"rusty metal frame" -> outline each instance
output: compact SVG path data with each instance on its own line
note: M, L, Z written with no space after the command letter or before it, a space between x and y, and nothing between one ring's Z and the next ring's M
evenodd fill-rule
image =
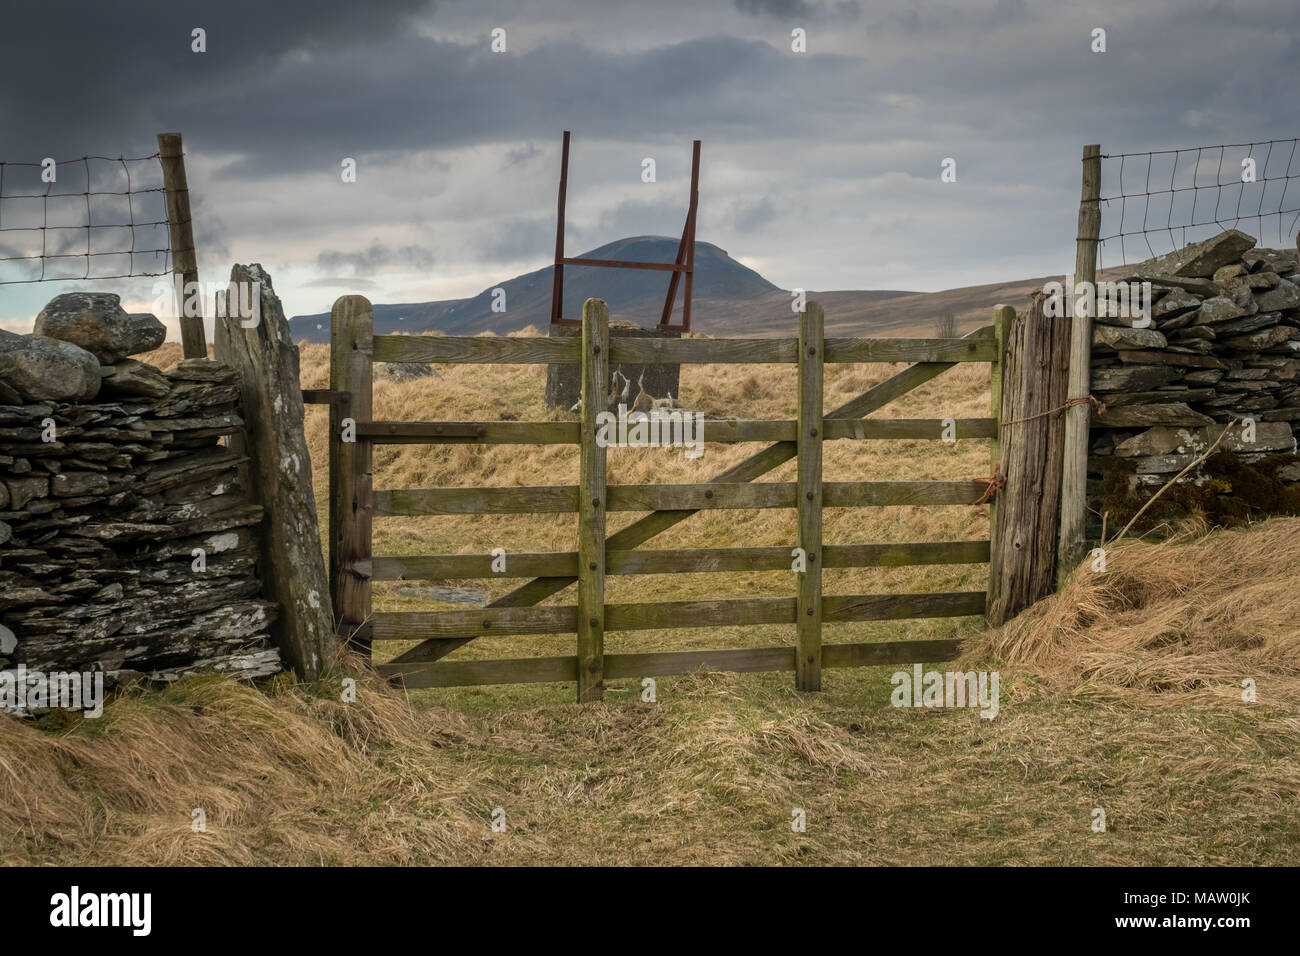
M581 326L580 320L561 316L563 297L563 270L565 265L654 270L671 272L665 304L658 326L660 330L685 334L690 330L701 142L693 140L691 186L688 210L677 254L674 263L663 263L566 257L564 253L564 241L570 137L570 130L563 133L562 155L557 207L557 228L553 274L552 302L550 326ZM670 322L680 280L684 274L682 324L674 327Z

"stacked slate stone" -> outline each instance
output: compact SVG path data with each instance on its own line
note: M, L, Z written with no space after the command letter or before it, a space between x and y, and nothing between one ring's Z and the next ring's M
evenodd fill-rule
M166 373L128 357L161 345L165 329L153 316L125 314L115 294L75 293L58 296L41 312L32 335L0 334L0 625L0 667L48 671L104 670L108 684L138 675L167 680L206 669L261 677L281 670L279 652L269 645L268 625L275 619L275 605L262 600L255 569L260 508L248 504L238 476L243 462L219 442L241 427L233 370L207 359L188 359Z
M1116 466L1131 472L1130 488L1164 485L1218 440L1227 421L1254 419L1253 443L1242 426L1232 428L1219 446L1250 463L1281 452L1296 453L1293 424L1300 421L1300 263L1296 252L1256 248L1256 239L1231 229L1215 237L1137 265L1125 282L1152 282L1151 327L1133 329L1133 319L1099 306L1093 334L1092 392L1107 408L1092 418L1089 477L1097 480ZM1299 460L1277 471L1286 482L1300 481ZM1201 482L1205 477L1198 467L1182 480Z

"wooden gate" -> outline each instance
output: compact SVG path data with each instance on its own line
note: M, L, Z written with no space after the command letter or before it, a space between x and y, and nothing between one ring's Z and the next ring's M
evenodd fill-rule
M1014 310L1000 306L991 326L951 339L823 338L823 309L811 301L799 318L799 338L674 339L609 337L606 304L590 298L583 307L581 339L374 335L371 304L358 295L337 300L331 316L331 389L314 397L331 405L329 566L336 621L355 649L368 656L372 641L422 641L376 669L415 688L473 684L576 681L579 702L601 698L604 680L680 674L702 667L733 671L794 671L799 689L819 690L822 668L941 661L956 656L957 641L939 640L821 644L824 623L977 615L986 610L987 592L822 595L822 568L988 563L989 540L822 546L822 507L973 504L989 499L990 481L822 481L823 440L940 439L947 426L959 439L992 439L992 472L997 475L999 419L866 419L862 418L961 362L985 362L992 366L993 409L1000 409L1002 340ZM595 440L611 363L795 363L798 369L798 417L794 420L707 419L707 442L772 442L765 448L703 483L606 485L605 447ZM577 552L509 554L506 576L532 579L482 609L450 611L371 613L371 581L494 578L493 555L447 554L396 557L371 555L373 516L525 513L574 513L579 531ZM376 362L515 364L574 363L582 365L581 422L388 422L372 420L372 365ZM376 443L578 444L581 474L577 485L372 490L371 451ZM605 575L791 569L793 545L804 550L806 566L791 597L606 604ZM798 542L770 547L645 550L639 546L702 509L798 509ZM604 653L605 631L750 624L794 624L789 646L625 654ZM576 633L574 655L506 660L444 661L445 656L480 635L519 635ZM822 410L824 363L915 363L828 413ZM753 480L797 456L796 481L757 483ZM612 511L650 512L607 538L606 514ZM576 604L535 606L576 583Z

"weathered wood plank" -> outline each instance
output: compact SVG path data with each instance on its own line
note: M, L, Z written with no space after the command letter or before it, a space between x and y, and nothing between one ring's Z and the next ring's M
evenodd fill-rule
M608 309L603 301L589 297L584 304L582 314L581 419L580 472L578 491L578 523L577 698L579 703L600 700L603 696L605 536L606 520L606 448L595 440L598 429L597 416L605 411L607 382L609 375L609 348Z
M344 419L368 421L372 418L372 375L373 307L365 297L350 294L335 301L331 314L330 390L351 394L346 413L340 403L330 404L331 456L329 478L330 539L329 544L329 573L336 629L356 652L369 659L371 646L360 629L371 615L371 580L363 568L371 558L373 502L372 489L372 446L367 440L343 441Z
M989 561L989 542L980 540L970 541L843 545L824 545L823 550L825 568L851 567L897 567L901 566L981 563Z
M827 418L824 422L824 436L825 440L848 439L886 439L941 440L946 419L835 419ZM955 438L960 439L981 439L994 437L997 422L992 418L953 419ZM713 423L706 421L706 441L713 441L710 429Z
M491 554L454 554L398 556L376 556L372 562L372 579L376 581L469 579L503 577L546 577L563 576L576 577L578 566L577 552L540 553L536 552L507 553L505 560L505 572L494 572L491 566L495 559Z
M1064 430L1063 415L1052 412L1065 402L1070 358L1070 326L1043 314L1044 295L1038 294L1027 313L1013 322L1005 364L1002 411L1002 455L1007 482L1000 492L992 537L991 572L998 577L988 609L988 622L995 627L1053 590L1057 540Z
M474 364L577 364L580 358L577 339L496 337L375 335L373 350L375 362ZM792 338L730 338L692 339L615 337L611 340L609 360L615 364L794 364L797 356L797 340ZM990 341L974 338L948 339L903 338L830 338L825 341L827 363L919 363L988 362L994 353Z
M995 430L990 447L991 475L1005 475L1005 465L1001 440L1001 429L1006 349L1015 315L1014 307L999 304L993 308L993 329L997 350L995 361L991 363L990 408ZM991 566L987 584L988 604L992 606L1000 586L999 568ZM998 528L996 516L998 496L996 492L989 500L990 543L997 534ZM994 550L991 545L990 554Z
M436 663L387 663L376 668L383 677L400 678L408 689L513 683L564 682L576 680L576 659L547 657L500 660L440 661ZM795 649L790 647L755 647L605 655L605 674L608 679L630 679L688 674L701 669L745 673L794 670ZM959 640L928 640L823 645L822 668L939 662L955 659L960 654Z
M823 597L822 618L825 623L947 617L983 614L986 606L986 592L925 593L893 595L836 595Z
M381 612L373 615L373 640L407 640L417 638L454 638L481 634L508 635L576 633L579 609L575 606L536 606L532 607L506 607L424 612ZM611 604L605 605L604 630L610 631L778 624L789 624L795 621L795 598L749 598L745 599ZM863 620L875 618L844 618L848 620Z
M378 490L374 494L374 516L480 514L563 513L577 511L577 486L521 486L517 487L401 489ZM798 491L795 482L715 483L714 482L655 485L618 485L607 487L608 511L738 510L743 509L796 508ZM843 507L971 504L983 494L987 483L976 481L884 481L876 482L823 482L824 507Z
M372 561L372 581L577 576L578 562L577 552L507 553L504 573L492 571L492 554L468 554L377 556ZM789 571L793 560L791 547L782 545L744 548L606 551L606 574L624 575L637 574L703 573L723 571ZM989 541L963 541L889 544L827 545L822 548L823 567L833 568L985 563L989 558Z
M686 674L702 669L744 673L794 670L795 649L790 647L745 648L709 649L688 651L612 654L606 657L606 674L610 679L667 676Z
M925 640L919 641L879 642L823 645L822 664L823 668L875 666L894 664L940 662L956 659L960 653L960 642L956 640Z
M795 598L748 598L744 599L611 604L606 606L606 626L609 631L775 624L789 624L795 621Z
M435 664L425 663L406 664L394 662L378 665L375 670L386 679L400 679L407 689L422 689L442 687L545 682L567 682L576 680L577 666L576 657L549 657L497 660L442 661Z
M577 486L533 486L478 488L387 489L374 492L374 515L379 516L411 516L422 515L563 513L577 511Z
M448 422L358 422L357 433L377 444L578 444L578 422ZM889 439L940 440L946 419L825 419L823 435L824 440L850 439L867 440ZM794 441L797 433L797 421L790 420L705 419L703 433L707 443L718 443ZM954 419L957 439L979 439L993 437L995 423L992 418Z
M576 633L577 606L540 606L542 607L488 608L424 612L377 612L372 617L372 638L377 641L464 637L480 634L508 635Z
M823 507L847 507L913 505L948 505L971 504L983 494L987 483L976 481L868 481L864 482L824 482L823 487Z
M809 302L799 318L797 471L798 545L803 551L804 569L797 572L796 611L796 685L799 690L816 691L821 689L821 627L822 473L822 434L824 365L824 319L821 305Z
M608 489L609 511L655 511L681 509L695 510L789 508L795 507L796 486L794 482L764 483L703 483L640 485L615 485Z
M579 440L579 423L575 422L374 422L358 424L358 434L369 438L376 444L527 444L577 444Z
M716 338L700 339L615 337L611 344L614 363L635 364L789 364L795 362L797 343L794 338Z
M483 336L470 337L442 336L378 335L374 338L373 362L472 364L575 364L579 361L580 341L576 338L526 338Z
M981 337L951 338L831 338L825 339L825 362L830 363L924 363L947 362L990 362L993 358L994 350L990 341Z

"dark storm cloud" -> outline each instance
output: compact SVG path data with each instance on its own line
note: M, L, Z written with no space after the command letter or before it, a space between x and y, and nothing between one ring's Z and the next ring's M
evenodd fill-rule
M770 17L793 21L797 19L815 21L833 17L848 20L856 19L861 13L860 4L854 0L836 0L836 2L806 2L806 0L735 0L735 6L738 11L747 15L759 17Z
M322 272L345 273L355 276L371 274L389 269L427 270L434 265L434 256L431 250L416 243L395 248L377 240L373 240L368 248L350 252L327 250L320 252L316 259L316 267Z
M125 149L143 155L155 149L151 134L165 127L188 130L204 125L194 109L223 90L274 94L259 81L290 55L328 60L336 50L358 44L372 46L398 34L414 15L431 8L430 0L224 0L220 3L108 3L67 0L19 0L0 9L0 63L9 80L0 89L0 121L12 135L6 137L9 152L20 146L39 155L121 154ZM191 52L191 31L197 27L206 30L207 53ZM245 108L256 111L256 103L244 103Z
M147 10L133 5L23 3L0 14L7 38L2 60L7 74L31 82L0 87L7 157L153 150L152 134L162 128L182 129L191 150L240 155L222 174L231 180L310 171L335 175L340 157L380 156L431 148L553 139L559 127L593 138L679 139L683 132L733 142L782 136L854 140L867 128L915 137L980 116L982 125L1023 132L1031 123L1050 136L1072 121L1071 144L1106 123L1106 143L1182 130L1188 106L1230 107L1238 126L1249 128L1274 119L1266 76L1288 69L1283 51L1254 50L1219 69L1206 67L1215 58L1254 41L1262 23L1297 19L1289 0L1271 0L1272 13L1255 7L1249 15L1226 4L1155 27L1167 4L1152 4L1147 28L1111 28L1110 51L1100 58L1087 50L1088 30L1112 17L1066 5L1051 9L1009 0L980 4L914 3L863 12L861 57L828 54L823 30L810 29L810 55L791 55L779 31L767 42L722 35L698 36L641 49L612 51L574 40L519 44L507 54L489 53L486 42L451 42L413 32L412 19L432 9L424 0L262 3L251 0ZM799 0L739 0L745 14L842 13L852 5L803 3ZM509 17L513 37L527 36L527 17L545 17L544 7L529 7ZM914 96L919 108L892 111L878 99L894 92ZM1195 71L1156 53L1161 49L1195 51ZM208 53L190 52L190 29L208 30ZM1019 43L1015 31L1036 23L1042 42ZM507 166L525 163L533 153L516 147L502 159ZM1295 30L1273 33L1295 60ZM53 32L55 21L78 26Z
M424 0L310 0L148 4L11 1L0 9L0 160L153 153L156 131L177 128L185 133L201 253L216 260L246 245L274 248L291 235L297 265L314 266L323 283L369 271L423 268L436 251L440 268L478 274L498 262L550 255L559 130L575 131L575 197L605 187L606 202L570 207L570 241L585 248L629 233L680 233L685 191L648 205L622 202L618 150L679 150L693 137L704 139L701 224L798 274L836 255L867 264L873 250L904 263L926 260L938 244L951 264L1004 269L1010 255L1071 257L1081 144L1097 141L1112 153L1296 135L1292 108L1300 56L1300 9L1293 0L1222 0L1193 9L1183 0L902 0L867 4L829 0L739 0L706 8L696 0L662 0L653 5L580 0L430 4ZM338 202L339 160L358 157L366 202ZM948 190L937 186L940 159L956 157L960 180ZM509 28L509 53L490 53L487 33L498 24ZM791 27L808 29L808 54L790 52ZM665 152L659 178L681 177L678 154ZM190 30L207 29L208 53L190 52ZM1088 50L1095 26L1108 31L1105 55Z

